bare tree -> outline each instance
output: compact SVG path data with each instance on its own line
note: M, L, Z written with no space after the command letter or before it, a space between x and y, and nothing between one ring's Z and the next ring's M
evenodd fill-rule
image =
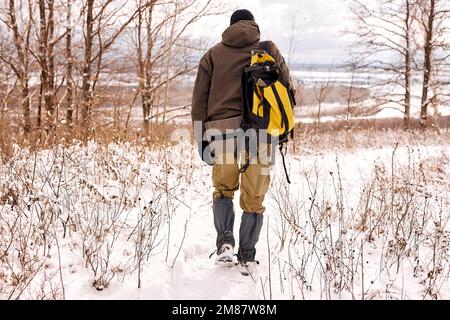
M297 17L299 13L298 10L297 11L291 14L290 19L289 40L289 46L287 58L287 63L290 69L293 69L294 58L299 42L300 35L299 33L299 29L300 29L298 24Z
M170 1L152 0L136 0L136 5L139 11L135 23L136 29L134 43L136 49L137 71L144 123L146 129L153 120L156 124L165 123L170 120L169 114L184 108L187 106L170 107L170 84L180 77L189 73L196 67L191 58L192 54L205 49L200 40L196 41L186 38L190 27L204 17L223 13L222 5L214 5L212 0L174 0Z
M72 39L73 27L72 20L73 0L67 0L66 26L66 54L65 56L67 61L66 70L67 96L66 94L66 106L67 110L66 121L70 129L73 125L73 114L75 109L74 100L75 83L74 82L73 72L74 60L72 50Z
M142 103L144 121L148 124L153 120L167 122L172 119L170 113L179 108L171 106L173 99L173 81L195 69L193 54L205 48L199 40L192 41L190 27L203 17L222 13L221 4L215 5L213 0L136 0L132 2L112 0L8 0L0 5L0 60L3 68L7 68L8 80L2 97L15 97L3 103L20 104L23 131L30 133L32 126L32 120L36 119L37 128L45 128L46 141L57 133L60 105L64 106L66 122L69 130L78 119L85 137L92 128L91 117L96 105L108 106L111 100L115 107L114 124L120 120L120 107L124 102L132 107L140 96ZM130 86L120 87L122 92L107 96L112 90L110 73L119 74L121 79L128 77L135 63L127 58L127 37L123 34L132 29L136 46L139 83L138 90L129 90ZM118 65L127 69L118 70ZM34 111L38 117L33 118ZM128 101L130 95L135 96Z
M90 118L94 104L94 97L96 88L101 72L104 67L104 56L116 42L124 31L136 18L143 9L151 4L146 2L129 13L127 3L118 3L111 0L87 0L86 7L84 27L84 54L82 72L81 105L81 116L85 130L90 129Z
M317 129L319 129L321 124L322 108L324 102L331 92L332 91L332 87L330 84L330 78L329 75L325 82L316 83L313 89L315 100L317 103L317 117L316 115L317 121Z
M450 18L450 2L446 0L418 0L417 5L419 9L418 15L418 21L421 27L421 34L423 34L423 43L421 46L423 53L423 65L422 70L423 76L421 102L420 115L422 127L426 127L428 118L428 107L432 102L437 100L440 94L440 89L443 85L439 78L439 71L443 66L448 65L447 61L450 56L448 52L450 48L446 38L449 34L448 25L446 25Z
M8 43L2 44L2 49L0 55L0 59L12 69L18 80L20 91L20 103L23 118L22 125L25 134L29 134L31 130L31 92L29 84L30 76L29 70L30 66L30 42L33 26L32 20L33 12L33 1L20 1L17 4L15 0L7 0L9 1L1 5L1 20L4 25L5 31L10 35L13 45L10 47Z
M41 105L43 101L45 105L45 131L48 136L54 128L55 122L54 115L55 117L56 99L55 74L54 47L56 43L54 39L55 26L54 15L55 11L54 4L55 6L54 0L39 0L39 31L38 46L39 46L37 59L41 72L40 95L38 110L38 128L41 124Z
M0 117L0 121L4 122L6 114L10 108L9 107L11 103L12 97L13 92L17 89L17 80L14 74L10 69L7 64L0 60Z
M152 33L153 16L156 3L156 0L151 0L148 7L143 13L143 10L139 10L138 18L136 23L137 37L136 47L137 51L137 59L139 83L139 87L141 95L144 124L148 125L151 108L154 98L151 90L153 78L153 57L152 55L154 43ZM146 48L144 48L144 32L143 27L145 26L146 30ZM142 8L143 0L139 0L138 7ZM144 55L144 50L146 49L145 58Z
M167 111L169 99L170 87L170 73L173 56L174 36L177 19L179 13L178 10L178 4L176 1L174 4L175 13L172 18L173 20L171 24L169 37L167 44L167 56L165 86L164 106L163 113L163 117L162 122L165 123L166 121Z
M82 71L81 104L82 104L81 113L82 120L85 125L88 125L89 116L91 111L93 98L91 78L92 78L92 57L94 33L94 4L95 0L87 0L87 5L85 22L84 39L84 61Z
M392 103L401 107L404 114L404 124L406 128L410 125L411 107L411 85L413 69L413 59L415 52L413 37L415 24L414 19L416 9L413 0L383 0L379 1L351 0L350 8L356 23L349 33L356 37L356 45L354 52L364 64L362 64L362 70L372 73L385 75L373 86L374 97L379 107Z
M344 91L344 96L346 103L347 110L346 111L346 129L349 130L350 128L350 118L353 112L353 105L355 97L357 94L355 92L355 78L356 74L355 74L358 67L358 63L357 61L353 61L347 66L350 73L351 71L351 77L349 85Z

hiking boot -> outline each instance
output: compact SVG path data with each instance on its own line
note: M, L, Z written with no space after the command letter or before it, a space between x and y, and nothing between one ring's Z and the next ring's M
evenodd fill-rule
M253 261L249 261L245 262L241 261L239 263L239 269L240 273L244 276L248 276L255 277L257 274L258 270L257 266L259 265L259 262L255 260Z
M234 262L234 258L235 254L234 253L234 248L229 244L224 244L217 253L216 264L220 264L224 265L233 266Z

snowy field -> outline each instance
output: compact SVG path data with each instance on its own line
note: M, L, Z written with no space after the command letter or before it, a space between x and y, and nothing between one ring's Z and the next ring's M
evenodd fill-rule
M319 136L315 147L298 146L289 153L288 166L293 184L287 186L280 160L274 165L271 190L266 199L267 210L257 253L259 272L252 277L243 277L236 268L219 268L209 256L215 250L215 234L212 216L212 194L210 168L201 164L192 145L185 143L155 150L124 144L100 145L94 142L36 152L17 148L12 158L0 164L0 299L309 299L450 299L449 259L450 167L450 147L448 136L435 134L416 141L397 132L384 134L388 138L380 144L342 148ZM235 200L236 216L235 234L238 233L241 212ZM355 134L354 139L373 139Z
M358 120L401 119L405 116L403 108L400 103L388 102L381 105L368 93L385 92L387 98L394 93L398 96L392 100L397 100L403 92L401 86L394 87L390 86L380 87L372 87L377 83L390 79L390 75L378 72L377 74L364 72L359 72L355 74L344 68L336 66L327 68L307 68L295 69L291 71L292 76L298 83L299 98L304 100L299 101L300 108L296 108L296 121L305 124L318 122L318 116L319 95L321 88L326 88L321 101L320 122L329 122L339 120ZM175 110L170 113L170 119L179 124L190 125L190 108L192 88L195 80L195 75L183 77L172 89L172 97L169 103L169 109ZM421 79L416 77L412 80L411 118L420 118L421 92ZM450 106L447 101L443 101L435 107L430 106L429 111L430 118L436 119L445 116L450 116ZM123 78L127 80L127 76L119 73L110 77L111 85L119 85L125 88L132 87L128 82L121 82ZM140 104L136 104L131 110L131 121L139 124L142 120L142 112ZM354 100L349 111L347 101L351 86ZM450 81L450 70L441 75L441 81ZM129 111L126 105L120 114L125 120ZM364 94L355 92L369 90ZM111 109L110 105L106 106L103 110ZM115 120L111 114L110 121ZM128 78L133 78L129 74ZM355 98L360 95L360 99Z

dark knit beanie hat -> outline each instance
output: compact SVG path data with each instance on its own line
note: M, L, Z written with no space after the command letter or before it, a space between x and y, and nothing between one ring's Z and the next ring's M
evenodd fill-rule
M243 20L248 20L255 21L255 19L253 15L249 10L243 9L242 10L238 10L233 13L230 20L230 25L232 25L237 22Z

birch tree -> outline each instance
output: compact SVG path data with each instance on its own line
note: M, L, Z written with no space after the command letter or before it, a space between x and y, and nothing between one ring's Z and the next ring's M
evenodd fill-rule
M57 40L54 39L55 29L55 4L54 0L38 0L39 12L39 23L38 50L37 59L40 69L40 89L38 111L38 117L37 122L39 128L41 125L41 106L43 102L45 106L45 131L47 135L54 129L55 123L56 94L55 75L55 63L54 50Z

